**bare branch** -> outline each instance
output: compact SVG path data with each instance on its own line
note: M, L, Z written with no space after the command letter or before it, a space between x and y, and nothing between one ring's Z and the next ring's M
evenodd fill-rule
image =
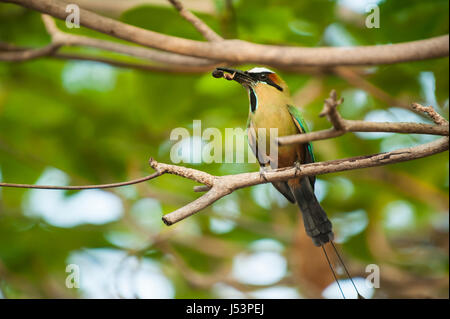
M448 128L448 121L438 113L434 110L432 106L423 106L417 103L413 103L411 107L417 111L425 113L438 125L444 126L445 124Z
M205 194L196 200L185 206L175 211L164 216L163 220L167 225L171 225L198 212L223 197L238 189L270 182L284 181L301 176L308 176L325 174L350 170L380 166L417 159L436 154L445 151L449 149L449 141L448 137L443 137L432 142L409 148L405 148L390 152L349 158L308 164L302 165L300 173L295 167L289 168L284 168L272 171L266 172L264 179L259 172L230 175L219 177L214 177L214 182L212 188ZM177 171L179 176L184 176L181 172L183 168L174 165L164 164L164 167L167 173ZM197 177L191 175L189 179L197 179ZM159 163L153 167L159 167Z
M221 64L219 63L209 60L165 52L161 52L146 48L136 46L132 46L114 42L82 36L68 34L64 34L64 44L70 46L84 46L118 53L159 63L170 64L181 66L207 66L209 69Z
M51 16L44 14L43 15L42 13L41 18L47 31L52 37L52 39L53 39L62 33L57 27L55 22Z
M161 63L188 66L206 66L210 68L218 64L208 60L202 59L170 53L153 50L136 46L132 46L110 41L65 33L59 30L51 16L43 14L42 19L47 30L47 31L52 37L53 42L61 43L70 46L83 46L95 48L114 52Z
M221 64L215 61L166 52L162 52L137 46L133 46L115 42L83 36L65 33L58 29L52 17L43 13L42 18L46 29L52 38L52 43L45 47L37 49L25 49L10 45L3 45L0 49L13 52L0 53L0 60L7 61L24 61L46 56L56 56L56 51L63 46L82 46L100 49L143 59L156 63L161 63L185 67L189 69L189 67L204 67L200 70L208 70Z
M203 209L209 206L221 198L231 193L233 190L226 186L228 185L217 182L217 185L213 186L208 192L192 202L171 213L166 215L162 217L163 222L167 225L171 225L198 212Z
M44 53L30 57L19 53L22 51L30 51L37 50L28 47L24 47L2 42L0 42L0 61L2 61L2 51L15 51L8 54L10 62L25 61L42 57L51 57L59 59L67 59L91 61L105 63L114 66L126 68L131 68L145 71L175 73L187 73L191 74L208 72L218 66L225 66L225 63L217 63L211 60L197 58L175 54L167 53L135 46L130 46L108 41L67 34L72 38L61 41L74 46L83 46L96 48L106 50L148 60L150 63L127 62L98 56L84 54L60 52L56 51L48 54ZM285 66L279 66L279 69L288 72L301 73L315 75L320 75L331 72L329 68L323 67L299 67L293 68ZM5 57L4 61L9 61ZM66 33L60 32L64 35Z
M0 52L0 61L5 61L14 62L30 60L37 58L54 54L60 48L64 45L62 42L56 39L56 25L53 20L50 16L43 15L43 20L47 29L49 33L52 37L52 42L48 45L41 48L33 49L19 49L12 45L4 45L0 48L9 52Z
M343 122L343 120L339 113L337 111L337 107L341 104L343 103L343 98L342 98L338 100L337 98L337 94L335 90L332 90L329 97L325 101L323 109L319 115L321 117L326 116L328 119L332 124L335 130L345 130L345 126Z
M151 63L128 62L94 55L60 52L56 51L49 54L44 54L37 56L29 57L21 55L20 51L35 50L27 47L17 46L12 44L0 42L0 62L2 59L2 51L15 51L10 53L15 62L21 61L25 61L36 58L45 57L60 59L91 61L103 63L118 67L135 69L144 71L170 73L175 73L198 74L208 72L216 67L226 65L222 63L214 63L207 60L172 54L168 54L135 46L124 49L121 53L136 57L147 58ZM296 73L301 73L315 75L324 73L326 68L312 67L298 67L294 69ZM134 50L136 48L151 51L140 56L138 52ZM281 69L292 73L293 69L286 67L281 67ZM95 43L92 47L100 48L101 43ZM87 42L82 43L81 40L79 45L89 46ZM158 62L163 64L156 64L153 62ZM102 48L107 50L106 45ZM95 42L96 39L89 39Z
M197 182L205 185L210 186L214 185L214 176L204 172L195 169L182 167L174 165L159 163L155 160L152 157L149 161L149 165L154 169L160 172L164 172L170 174L177 175L186 178L190 179Z
M58 43L52 43L42 48L34 49L18 50L3 52L0 51L0 61L16 62L29 60L45 56L51 55L59 49L63 45Z
M106 184L94 185L72 186L62 186L40 185L24 184L4 183L0 182L0 187L22 188L33 189L61 190L77 190L96 189L100 189L113 188L141 183L145 181L148 181L157 177L163 174L160 170L150 175L137 179L129 181L117 183Z
M427 134L434 135L449 136L449 127L448 122L431 107L425 107L414 102L412 109L416 111L428 114L434 121L437 125L418 123L414 123L398 122L394 123L386 122L373 122L343 119L337 111L337 106L342 103L343 99L337 100L336 92L333 90L330 94L329 98L325 100L324 107L319 116L327 116L328 120L332 123L333 128L325 130L302 134L281 137L278 139L279 145L284 145L300 143L304 143L312 141L337 137L343 135L348 132L386 132L416 134Z
M207 25L201 20L192 13L184 8L181 2L177 0L168 0L179 12L182 17L193 25L203 36L203 37L209 41L221 41L224 39L214 31Z
M185 66L173 64L168 65L166 64L158 64L142 63L128 62L90 55L84 55L72 53L62 53L56 52L50 56L59 59L81 60L84 61L93 61L108 64L117 67L128 68L145 71L165 73L197 74L206 72L210 70L212 66L197 66L185 65Z
M428 59L449 56L449 36L445 35L423 40L394 44L353 47L329 47L313 48L266 45L256 44L239 40L228 40L208 42L196 41L162 34L133 26L81 9L80 14L80 23L84 26L109 35L145 46L179 54L233 63L257 63L276 66L327 66L350 65L369 65L388 64ZM0 1L14 3L39 11L64 20L67 15L65 11L65 3L53 0L0 0Z
M118 67L135 69L144 71L168 73L178 73L195 74L207 72L211 70L212 65L201 65L197 66L188 64L184 65L172 64L161 64L147 63L129 62L93 55L59 52L52 52L38 56L31 57L21 54L21 52L34 50L32 49L5 43L0 43L0 60L2 60L2 51L13 51L11 52L6 52L11 54L15 61L26 61L34 58L43 57L56 58L54 59L91 61L103 63Z

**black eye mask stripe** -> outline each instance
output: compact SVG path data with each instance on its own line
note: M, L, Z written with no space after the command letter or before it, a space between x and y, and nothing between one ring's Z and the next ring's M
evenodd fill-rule
M253 90L253 89L250 88L250 101L251 111L253 114L256 110L257 106L257 98Z
M283 88L278 85L272 81L270 80L266 80L268 81L264 81L269 85L270 85L274 87L280 91L283 91Z
M272 73L266 72L262 72L264 73L259 73L252 76L256 81L265 82L265 83L274 87L280 91L283 91L283 88L271 80L268 75Z

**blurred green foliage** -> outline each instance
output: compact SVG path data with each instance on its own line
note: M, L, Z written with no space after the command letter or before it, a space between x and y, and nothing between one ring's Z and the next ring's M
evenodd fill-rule
M208 74L188 75L155 73L116 68L94 62L68 61L44 58L24 63L0 63L0 181L34 184L50 167L64 172L72 185L106 183L132 179L153 172L146 163L151 156L162 162L170 162L170 131L177 127L192 128L192 120L201 120L203 128L245 127L248 105L246 92L234 83L216 80ZM37 193L43 202L37 213L30 206L33 190L0 188L0 288L7 297L30 297L103 296L65 288L66 265L74 253L102 248L138 252L138 256L155 262L174 288L173 297L186 298L223 296L213 287L200 287L193 284L183 267L207 276L224 266L232 264L236 254L249 250L253 242L269 238L282 244L290 275L292 265L288 252L295 249L290 235L297 231L298 212L296 206L287 205L266 186L241 190L202 212L172 227L181 239L169 239L169 245L181 263L168 258L168 251L149 240L150 236L171 231L160 220L161 214L166 214L200 196L192 191L193 182L173 176L163 176L145 185L109 191L120 197L124 215L105 223L92 224L88 223L63 227L55 226L43 213L52 203L43 192ZM447 152L428 158L381 168L319 176L325 211L336 221L338 237L342 237L342 247L348 258L362 269L366 263L387 264L414 278L430 279L425 285L430 295L436 297L449 296L435 279L448 278L448 186L449 158ZM368 45L418 40L448 33L448 1L386 0L380 3L381 29L364 28L365 13L351 11L339 1L303 1L247 0L233 1L233 12L229 12L223 0L216 0L217 14L198 13L217 32L253 42L307 46L338 45L345 43ZM280 72L294 93L320 90L309 101L300 105L312 130L328 129L329 123L318 116L324 99L333 88L346 98L340 112L348 119L363 119L370 114L378 114L393 120L423 120L374 97L334 75L316 76ZM372 68L366 79L399 100L431 104L448 119L448 58ZM429 136L388 135L372 138L368 135L349 134L337 139L315 142L316 159L320 161L373 153L433 140ZM0 4L0 41L34 47L44 46L49 40L38 13L12 5ZM146 5L128 10L119 17L124 22L166 34L200 40L200 35L171 8ZM214 164L189 165L216 175L253 171L258 168L251 164ZM84 28L68 30L61 21L58 26L65 31L118 41ZM72 48L63 51L96 54L127 60L131 59L90 49ZM231 251L227 257L198 247L221 245ZM136 207L146 198L154 198L156 202L148 206ZM61 192L68 201L80 192ZM394 290L382 292L389 296L406 296ZM90 203L84 203L83 209L95 212ZM355 226L362 218L368 221L359 228ZM357 210L354 222L346 217ZM303 294L302 287L294 284L293 289ZM411 284L400 281L399 286Z

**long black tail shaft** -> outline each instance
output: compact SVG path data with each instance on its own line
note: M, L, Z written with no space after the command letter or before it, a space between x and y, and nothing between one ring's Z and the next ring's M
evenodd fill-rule
M359 292L344 262L333 241L330 241L330 244L333 248L333 250L336 255L346 274L346 275L351 282L353 287L355 290L357 294L357 299L365 299ZM325 245L320 246L322 247L323 252L328 264L333 276L344 299L346 299L345 295L340 284L336 273L335 268L331 262L329 257L326 251Z
M322 244L321 248L322 247L323 252L328 264L334 278L335 282L336 282L341 293L343 297L343 299L347 299L345 297L345 295L340 284L335 271L331 262L326 251L325 247Z
M357 294L357 299L365 299L359 292L346 266L333 241L330 241L332 248L333 246L334 251L338 258L340 262L343 267L346 274L348 278L351 282Z
M314 190L308 177L301 177L301 178L290 183L291 191L301 211L304 223L306 233L313 241L316 246L321 247L334 278L343 297L345 300L345 295L340 284L334 267L327 253L325 246L328 242L332 247L334 252L337 256L339 261L343 268L348 278L351 282L357 294L358 299L364 299L359 292L344 262L333 241L334 235L331 222L328 218L326 213L321 206L314 193Z

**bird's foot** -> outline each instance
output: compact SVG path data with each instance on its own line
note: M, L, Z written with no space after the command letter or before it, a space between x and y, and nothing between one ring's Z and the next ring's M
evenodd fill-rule
M267 182L268 181L266 175L267 171L268 171L265 167L261 166L260 167L260 171L259 169L260 177L260 178L264 179Z
M301 167L302 163L301 165L300 161L296 161L294 162L295 172L295 176L297 176L297 174L301 172Z

